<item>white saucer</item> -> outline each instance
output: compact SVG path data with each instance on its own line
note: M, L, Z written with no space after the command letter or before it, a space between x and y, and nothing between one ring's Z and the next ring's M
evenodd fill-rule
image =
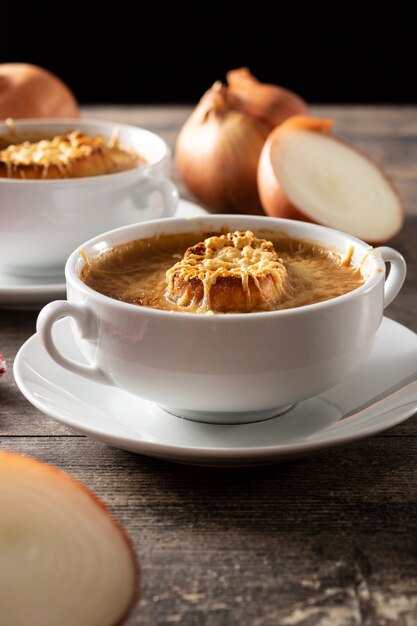
M1 273L0 267L0 308L7 309L32 310L38 310L43 306L54 299L66 299L66 287L64 275L63 273L61 281L55 277L51 280L35 278L11 276ZM195 215L202 215L208 212L194 203L180 199L175 217L191 217Z
M206 465L247 465L280 462L357 440L377 433L404 421L417 410L417 392L412 391L400 401L393 399L382 414L375 409L365 417L351 417L339 422L340 417L394 385L417 370L417 335L394 321L384 318L371 354L358 370L341 384L326 393L301 403L285 414L270 420L251 424L229 426L197 423L173 416L154 404L116 388L89 381L63 369L52 361L34 334L22 347L15 358L14 373L17 384L22 392L32 404L49 416L94 438L119 447L147 455L178 462ZM55 325L55 339L62 352L73 359L83 360L73 341L68 320L64 319Z

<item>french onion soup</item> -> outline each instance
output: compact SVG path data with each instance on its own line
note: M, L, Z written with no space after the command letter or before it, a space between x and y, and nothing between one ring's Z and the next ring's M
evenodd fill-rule
M19 179L55 179L89 177L129 170L146 163L145 159L129 147L123 146L118 141L117 130L110 139L100 136L91 136L83 134L79 129L47 139L29 140L12 143L0 149L0 177Z
M190 233L162 235L121 244L90 259L83 254L85 261L80 276L84 283L93 289L114 299L142 306L166 310L207 314L214 313L245 313L287 309L328 300L349 292L363 284L364 280L359 267L354 264L351 252L345 256L317 244L291 238L283 233L268 233L267 240L249 231L226 232L220 233Z

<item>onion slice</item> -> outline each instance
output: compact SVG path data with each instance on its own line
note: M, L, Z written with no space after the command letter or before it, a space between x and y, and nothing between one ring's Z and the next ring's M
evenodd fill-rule
M11 452L1 452L0 460L0 624L18 626L36 625L85 626L111 626L122 623L136 600L138 577L137 563L128 537L103 504L86 487L55 467Z
M351 145L332 135L332 120L324 120L302 116L294 116L286 121L269 135L261 154L258 169L258 187L262 204L266 213L272 216L304 220L324 225L346 232L370 243L382 243L393 237L401 228L404 218L401 202L397 191L385 172L371 159Z

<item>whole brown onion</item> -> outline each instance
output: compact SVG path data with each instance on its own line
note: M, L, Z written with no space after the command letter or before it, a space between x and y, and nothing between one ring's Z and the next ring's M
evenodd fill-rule
M229 212L263 214L257 187L257 167L262 148L270 131L287 118L297 113L306 113L308 108L305 102L295 94L279 87L258 82L245 67L227 74L228 86L218 81L206 92L180 132L176 146L176 161L181 178L190 191L202 202L216 211Z
M79 117L79 110L77 102L74 96L67 86L56 76L50 72L37 66L23 63L0 64L0 119L12 118L16 119L27 118L68 117L72 118Z

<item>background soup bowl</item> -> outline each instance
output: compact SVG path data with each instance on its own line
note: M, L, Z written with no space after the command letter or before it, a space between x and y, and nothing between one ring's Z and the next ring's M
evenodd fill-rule
M120 243L161 234L220 230L226 226L229 230L283 231L292 237L306 239L347 253L352 245L354 262L361 263L367 281L358 289L328 301L286 310L259 313L206 315L150 309L114 300L92 290L80 280L79 274L84 263L78 250L69 257L66 267L68 300L51 303L42 310L38 319L38 332L44 346L52 358L62 366L84 377L120 387L159 404L174 414L200 421L222 423L240 423L261 420L277 414L297 402L322 392L343 380L368 354L382 319L384 307L397 295L405 276L405 261L399 253L387 247L375 249L348 235L326 228L304 223L278 219L242 216L206 216L190 219L159 220L126 227L101 235L82 245L89 258ZM52 338L52 328L55 321L64 316L71 316L74 339L89 360L90 365L77 364L58 352ZM385 261L391 262L391 270L385 282Z
M9 127L4 123L0 123L0 144L15 142L25 139L25 135L35 133L36 138L48 138L77 129L88 135L99 135L111 138L113 131L118 128L120 141L130 146L144 156L148 163L128 171L104 175L81 178L50 180L31 180L0 178L0 248L2 256L2 271L9 274L45 277L62 274L67 257L80 241L90 238L98 232L141 221L174 215L178 200L178 193L173 183L168 180L170 152L166 143L157 135L141 128L116 123L78 119L56 120L20 120L13 123L18 138L11 137Z

